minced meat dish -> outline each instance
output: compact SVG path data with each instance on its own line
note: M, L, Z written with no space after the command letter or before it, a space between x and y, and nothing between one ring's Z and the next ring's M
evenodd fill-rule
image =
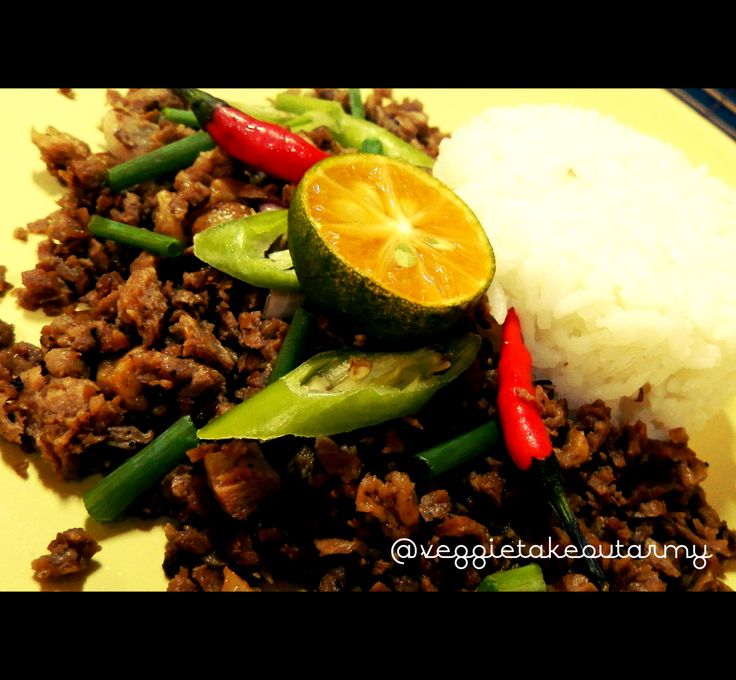
M262 390L288 330L289 321L264 314L268 291L250 286L202 263L187 249L181 258L166 259L91 236L86 226L94 214L175 237L190 245L194 234L234 218L289 205L295 186L251 169L215 147L179 173L114 194L101 181L111 166L191 134L194 130L161 117L162 107L185 108L185 103L168 89L132 89L125 95L110 91L107 100L119 124L108 153L92 153L87 143L53 128L32 135L49 170L67 189L56 212L27 226L28 232L43 233L35 269L23 273L16 300L24 309L44 311L50 317L37 344L13 339L13 328L0 323L0 436L40 455L61 477L74 478L112 470L186 413L201 424ZM326 591L430 591L475 589L484 575L530 561L531 557L497 556L503 546L569 546L570 540L525 474L514 467L500 448L430 482L422 481L411 465L411 456L495 417L498 327L483 302L460 324L483 337L482 350L472 367L415 415L334 437L282 438L267 443L239 440L202 443L129 510L140 517L167 516L164 568L172 591L239 591L299 588ZM724 590L723 561L736 555L736 537L708 504L701 486L708 469L689 447L685 431L673 430L668 441L651 440L642 424L618 427L600 400L572 412L551 384L538 384L536 395L563 471L567 493L588 543L605 554L619 545L620 555L599 561L612 590ZM376 90L366 100L366 116L435 157L443 134L433 126L419 101L395 101L390 90ZM95 543L73 530L34 565L41 578L79 568L95 551ZM322 314L307 352L354 346L369 350L377 345L358 325ZM537 559L550 591L595 590L580 559L564 557ZM435 548L440 547L494 550L496 557L463 563L439 557ZM346 152L324 127L308 133L314 143L332 154ZM425 551L397 560L391 545L406 538ZM328 89L313 94L349 106L346 91ZM708 557L699 565L691 553L663 551L674 543ZM80 557L58 566L58 557L74 550Z
M102 548L83 528L72 528L58 534L48 545L48 553L33 560L31 565L37 578L42 581L59 579L72 575L83 573L89 569L91 558Z

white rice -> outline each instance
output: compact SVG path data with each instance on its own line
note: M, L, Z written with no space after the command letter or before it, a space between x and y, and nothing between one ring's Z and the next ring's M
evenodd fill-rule
M551 379L573 408L598 398L604 399L623 422L643 419L655 436L682 425L693 435L736 390L736 190L691 164L681 151L622 125L598 112L569 107L528 105L515 108L491 108L455 131L441 146L434 172L469 204L484 225L496 253L497 273L489 293L495 317L502 322L507 305L517 308L538 377ZM634 401L643 386L647 397L642 401Z

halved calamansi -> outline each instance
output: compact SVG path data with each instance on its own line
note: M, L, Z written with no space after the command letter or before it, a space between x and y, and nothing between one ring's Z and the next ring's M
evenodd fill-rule
M495 271L494 253L483 229L470 208L451 190L424 170L394 159L375 154L345 154L328 158L316 164L304 175L293 197L289 213L288 242L297 276L306 294L326 308L340 311L359 320L365 329L381 338L428 336L446 329L457 321L487 290Z

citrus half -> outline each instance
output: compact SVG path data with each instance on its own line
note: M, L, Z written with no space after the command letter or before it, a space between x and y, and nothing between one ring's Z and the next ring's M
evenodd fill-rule
M486 292L496 269L492 247L475 214L451 189L422 169L386 156L362 153L337 155L316 163L302 178L291 201L288 220L288 241L296 274L306 294L327 309L338 310L357 320L362 328L381 338L428 336L448 329Z

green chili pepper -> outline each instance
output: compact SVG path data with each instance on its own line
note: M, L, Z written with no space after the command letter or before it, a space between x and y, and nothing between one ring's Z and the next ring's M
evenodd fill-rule
M476 589L477 592L548 592L541 567L534 562L524 566L492 574L483 579Z
M414 413L427 403L436 392L463 373L475 359L480 347L480 338L473 333L449 342L443 350L429 347L407 352L389 353L370 353L348 350L331 351L316 355L297 368L208 424L197 433L201 439L247 438L265 441L287 435L309 437L322 435L326 436L358 429Z
M417 166L431 168L435 162L429 155L380 126L370 121L357 118L345 112L338 102L311 97L282 93L275 98L275 105L277 109L296 114L307 114L311 112L322 116L321 123L328 127L337 141L343 146L360 149L366 139L375 139L381 143L385 155L403 160Z
M283 290L300 290L300 286L292 265L291 256L288 249L277 250L267 255L267 253L274 243L286 237L288 218L288 210L276 210L260 213L217 225L195 235L194 240L194 253L196 257L217 269L255 286Z

